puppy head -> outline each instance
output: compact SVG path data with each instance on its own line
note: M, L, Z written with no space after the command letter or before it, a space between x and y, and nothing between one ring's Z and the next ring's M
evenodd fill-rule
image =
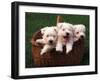
M57 37L57 28L53 26L51 27L46 27L41 29L41 33L43 34L43 38L46 44L52 44L56 43Z
M65 39L67 39L73 36L73 25L69 23L59 23L57 24L58 30L58 36L60 36L64 38Z
M76 42L77 40L85 38L85 32L86 30L85 25L81 24L77 24L79 25L75 25L73 26L74 30L74 38Z

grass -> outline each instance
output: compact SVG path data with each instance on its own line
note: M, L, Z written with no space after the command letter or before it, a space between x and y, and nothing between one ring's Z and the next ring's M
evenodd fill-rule
M26 53L25 51L26 56L25 59L26 61L25 62L26 66L24 67L29 68L35 66L33 65L32 56L32 46L30 42L31 39L33 34L34 33L40 29L46 26L51 26L56 25L56 21L57 15L61 15L61 18L62 16L64 22L68 22L74 24L84 24L86 27L86 35L85 46L85 50L86 50L82 60L81 63L82 64L89 64L89 16L87 15L78 15L64 14L53 14L39 13L33 13L27 12L25 15L25 24L26 22L25 27L25 33L26 31L25 38L25 42L26 40L25 44L26 48L25 46Z

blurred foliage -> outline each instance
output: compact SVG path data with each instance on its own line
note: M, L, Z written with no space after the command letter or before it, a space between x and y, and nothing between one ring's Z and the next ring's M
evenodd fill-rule
M85 48L84 55L82 61L81 59L81 64L89 64L89 16L87 15L78 15L74 14L76 15L67 14L54 14L38 13L34 13L26 12L25 17L25 33L26 31L25 36L25 47L26 45L25 49L26 57L25 56L26 62L25 60L26 68L34 67L33 66L32 55L32 46L30 42L31 39L33 34L34 33L43 27L56 25L56 23L57 15L60 15L62 18L64 22L66 22L74 24L84 24L86 27L86 33Z

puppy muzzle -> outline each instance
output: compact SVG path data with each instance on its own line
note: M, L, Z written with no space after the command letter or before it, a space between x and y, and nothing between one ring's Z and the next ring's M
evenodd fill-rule
M82 35L81 34L80 39L84 39L85 37L86 36Z
M54 44L54 41L53 40L49 40L49 44Z
M70 38L70 34L68 33L67 32L65 36L64 37L63 35L64 39L68 40Z

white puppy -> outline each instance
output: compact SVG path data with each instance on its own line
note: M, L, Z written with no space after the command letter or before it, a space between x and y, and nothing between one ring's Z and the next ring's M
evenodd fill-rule
M66 22L62 23L58 23L57 25L58 29L58 38L56 47L56 51L64 52L63 51L63 47L65 44L66 48L66 54L68 54L72 49L74 40L73 39L73 25L69 23L64 23Z
M41 33L43 34L42 39L37 39L36 41L37 43L41 43L45 45L44 46L43 49L42 49L40 54L42 55L47 52L54 48L55 48L57 39L57 29L56 31L57 27L53 26L51 27L46 27L41 29Z
M73 26L74 32L74 41L78 41L80 39L85 37L85 33L86 29L85 30L85 25L81 24L78 24Z

